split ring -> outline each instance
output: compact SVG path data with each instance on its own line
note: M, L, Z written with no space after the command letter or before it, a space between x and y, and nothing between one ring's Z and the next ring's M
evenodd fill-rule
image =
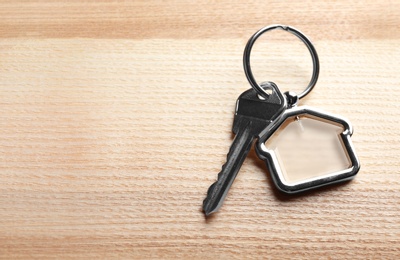
M311 79L308 85L304 91L298 95L299 100L300 99L307 95L311 91L315 85L318 79L319 73L319 59L316 51L310 40L302 33L298 30L292 27L283 25L272 25L263 28L256 32L248 41L244 50L243 63L246 76L250 84L256 92L264 98L268 98L269 94L257 83L254 77L251 69L250 60L250 56L253 45L258 38L264 33L271 30L279 29L287 31L298 37L307 47L311 55L313 63L313 71Z

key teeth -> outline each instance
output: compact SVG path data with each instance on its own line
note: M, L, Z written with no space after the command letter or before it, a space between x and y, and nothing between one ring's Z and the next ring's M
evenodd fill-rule
M217 185L222 185L226 180L227 176L226 175L227 171L231 171L234 166L230 166L229 163L232 159L233 154L235 149L241 149L242 147L246 147L251 144L252 139L250 134L250 130L248 127L251 123L248 121L243 121L241 118L242 128L245 127L244 131L237 134L234 139L233 143L230 148L226 156L226 162L222 165L221 170L218 174L217 180L210 186L207 192L207 196L203 202L203 209L206 216L208 216L213 213L218 211L222 204L221 198L217 198L218 200L214 197L222 191L220 189L218 192L217 194L216 188L221 188ZM246 141L250 137L249 142L247 146ZM239 124L239 121L233 124L235 125ZM232 169L227 169L228 166ZM248 151L248 147L247 150L246 155ZM240 165L243 163L241 161ZM221 196L225 196L220 194Z
M212 205L213 204L209 204L211 203L212 196L214 192L215 187L217 186L218 180L217 180L210 186L207 192L207 195L203 202L203 211L204 211L206 216L208 216L212 213L216 211L218 210L214 208L213 210ZM219 174L218 175L219 177Z
M227 162L232 150L232 148L231 146L227 155L227 159L225 163L222 165L221 170L218 174L217 180L208 188L207 195L203 202L203 211L204 211L206 216L208 216L213 213L219 210L217 206L213 208L212 209L212 204L209 203L211 202L214 192L214 191L218 183L219 182L220 182L223 175L224 170L226 166Z
M203 204L203 210L206 216L208 216L213 212L211 208L210 210L210 199L212 192L213 194L214 187L215 187L217 182L214 182L209 188L207 192L207 197L204 199Z
M221 171L218 173L217 177L217 181L216 181L217 183L219 179L220 180L222 178L223 172L226 166L226 162L222 167Z

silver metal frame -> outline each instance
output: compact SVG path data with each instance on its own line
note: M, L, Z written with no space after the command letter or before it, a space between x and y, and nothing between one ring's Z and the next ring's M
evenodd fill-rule
M301 106L288 109L272 124L261 133L256 145L257 155L263 160L265 160L271 174L272 178L278 189L286 193L296 193L311 189L312 189L327 185L352 179L356 175L360 168L360 163L357 157L351 140L351 136L353 132L353 128L348 120L342 117L335 115L313 108L306 106ZM298 116L301 115L310 115L314 117L337 123L343 126L344 130L340 135L347 152L352 165L347 169L338 172L334 172L323 176L305 180L291 184L285 181L283 174L276 156L274 152L266 147L265 143L273 134L289 117Z

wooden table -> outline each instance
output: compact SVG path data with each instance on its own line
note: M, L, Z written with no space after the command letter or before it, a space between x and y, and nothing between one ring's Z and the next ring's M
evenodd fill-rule
M223 1L41 1L0 1L0 257L4 259L57 258L109 259L120 258L155 259L297 259L398 259L400 255L400 62L400 1L315 1L311 2ZM287 24L298 28L311 38L320 56L321 72L317 87L301 103L347 117L356 129L352 139L361 162L361 170L353 181L296 196L286 196L276 190L264 163L251 151L219 212L205 220L201 207L208 187L216 178L233 138L231 130L235 101L239 94L250 87L243 73L242 54L247 40L258 28L275 23ZM311 74L311 62L306 48L293 36L282 31L274 31L262 37L253 52L252 64L258 81L273 80L285 90L302 91Z

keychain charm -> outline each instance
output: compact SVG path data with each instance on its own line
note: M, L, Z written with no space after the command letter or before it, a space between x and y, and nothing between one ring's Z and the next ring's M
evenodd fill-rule
M233 129L236 136L227 156L227 162L223 165L217 181L209 188L206 198L203 202L203 209L206 216L218 210L222 205L223 201L255 139L255 149L259 158L265 161L276 187L286 193L296 193L351 179L356 175L360 167L351 139L353 131L350 123L345 118L306 106L297 106L298 101L309 93L316 84L319 73L319 60L315 48L306 36L292 27L280 25L273 25L261 29L250 38L245 48L243 57L244 71L252 89L245 91L237 100ZM310 52L313 62L313 75L307 87L299 96L292 92L281 93L278 87L272 82L265 82L259 85L255 80L251 70L250 57L252 47L257 38L266 32L275 29L280 29L290 32L304 42Z

